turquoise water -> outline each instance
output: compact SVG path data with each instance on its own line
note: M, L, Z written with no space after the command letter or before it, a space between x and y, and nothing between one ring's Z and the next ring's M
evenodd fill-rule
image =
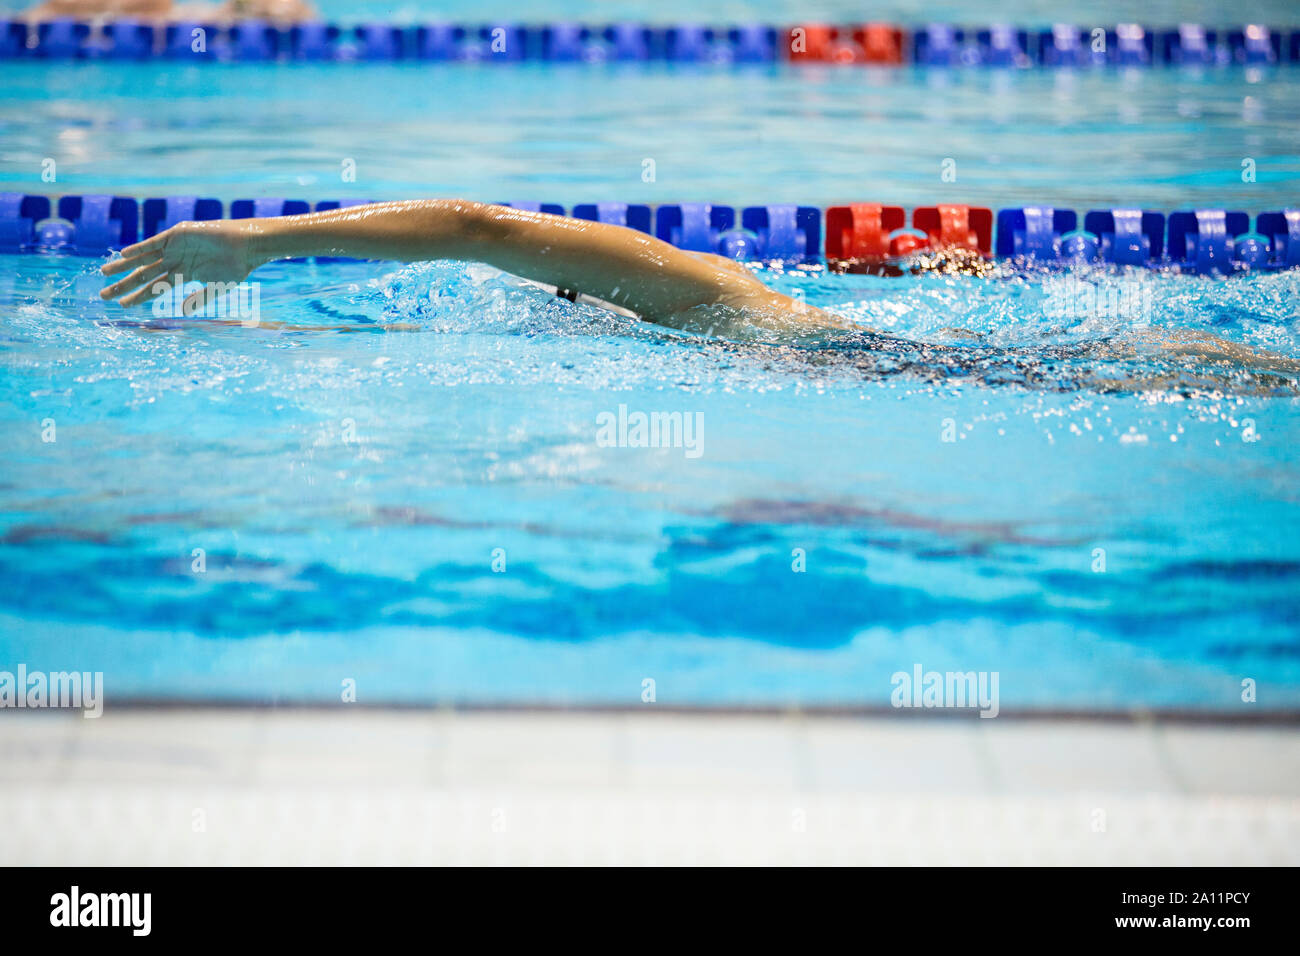
M1239 709L1242 679L1257 681L1260 708L1300 707L1300 402L1288 381L1144 355L1144 329L1203 329L1242 344L1300 357L1297 272L1219 280L1149 274L1074 274L1142 309L1079 309L1058 276L881 278L769 272L775 285L892 335L975 348L966 361L852 345L742 347L669 332L552 298L478 266L286 263L260 270L262 328L157 320L99 304L94 261L66 257L0 257L0 668L104 670L107 697L336 701L348 679L362 701L639 704L648 678L661 704L888 704L895 670L997 670L1003 707ZM0 190L297 197L463 195L479 199L722 201L1052 202L1082 209L1114 203L1266 209L1295 204L1300 173L1300 71L1036 73L876 71L341 67L0 65ZM698 451L603 446L597 421L620 410L679 412L700 422ZM1141 385L1105 391L1097 380L1128 377ZM41 184L42 159L55 159L58 182ZM956 159L957 183L940 181L942 159ZM356 161L357 183L340 182L342 160ZM1256 182L1242 182L1242 158L1256 160Z
M1300 184L1300 68L1096 71L911 70L790 66L753 69L459 64L251 65L44 64L0 62L0 189L75 192L114 188L131 195L196 194L232 199L260 195L323 199L462 195L486 201L533 199L564 203L606 200L653 203L708 200L728 203L877 201L916 205L948 200L996 206L1045 202L1082 209L1121 203L1168 210L1199 204L1258 210L1294 203ZM55 162L56 184L41 181L46 159ZM1244 159L1254 160L1254 182L1242 182Z

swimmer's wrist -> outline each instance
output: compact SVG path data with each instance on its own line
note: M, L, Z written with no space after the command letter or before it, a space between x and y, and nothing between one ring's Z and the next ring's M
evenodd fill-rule
M247 227L245 238L247 254L253 268L274 260L291 256L292 252L287 247L280 223L264 220L246 219Z
M330 214L313 213L308 214L249 220L245 237L250 260L260 265L277 259L336 254L343 254L339 247L348 244L332 223L322 217Z

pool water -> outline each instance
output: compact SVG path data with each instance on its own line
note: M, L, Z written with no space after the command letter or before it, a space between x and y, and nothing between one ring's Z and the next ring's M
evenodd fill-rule
M1300 68L1221 69L1037 70L858 68L796 66L696 68L662 65L374 63L354 64L47 64L0 61L0 129L4 134L0 189L74 192L113 189L128 195L396 199L458 194L481 200L680 202L823 204L864 200L920 206L948 200L995 207L1045 202L1081 210L1123 204L1168 210L1209 205L1256 210L1293 203L1300 181ZM54 160L55 184L41 181L48 160ZM1248 158L1254 182L1242 181Z
M1300 398L1285 376L1216 370L1147 353L1152 333L1198 328L1251 347L1300 358L1300 273L1211 278L1105 272L887 278L803 270L764 273L775 286L889 334L978 350L979 362L875 353L851 345L743 346L667 331L550 297L481 266L287 262L260 270L261 326L156 319L99 303L97 261L59 256L0 256L0 667L104 671L107 697L334 702L350 680L360 701L641 705L650 680L660 705L888 706L896 670L998 671L1002 709L1240 709L1243 679L1257 682L1259 708L1300 708ZM1294 204L1300 179L1300 70L1037 72L794 69L716 70L368 65L173 67L0 64L0 190L323 198L439 195L556 201L931 202L1269 209ZM609 447L598 423L624 413L676 412L698 425L695 447ZM1141 308L1077 307L1085 287ZM57 183L40 183L44 158L56 160ZM956 160L957 182L940 180L943 159Z

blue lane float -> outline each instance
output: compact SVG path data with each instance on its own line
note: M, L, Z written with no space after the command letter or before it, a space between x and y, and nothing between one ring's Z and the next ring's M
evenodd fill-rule
M816 207L780 204L744 208L741 217L741 227L755 235L757 243L754 258L797 262L814 260L820 255L821 223L821 210Z
M541 32L541 58L558 62L576 62L589 60L594 54L593 36L590 28L580 24L562 23L545 27Z
M1162 34L1164 56L1166 62L1176 65L1200 66L1211 65L1216 62L1217 39L1215 31L1208 31L1199 25L1184 24L1175 31L1167 31Z
M750 25L725 29L716 29L695 25L679 25L667 29L664 35L664 58L670 61L686 63L754 63L771 62L777 60L777 32L775 28Z
M1170 262L1184 270L1206 274L1232 271L1234 256L1235 239L1248 233L1250 226L1249 216L1245 212L1218 210L1197 210L1171 213L1168 219L1167 252Z
M98 256L107 254L111 249L118 249L138 241L139 213L137 200L129 197L101 195L63 196L57 203L57 217L72 225L68 240L71 250L81 255Z
M561 23L528 30L526 34L525 58L561 63L640 62L647 61L662 52L663 31L632 23L624 23L602 26L573 23Z
M1113 62L1121 66L1146 66L1152 64L1154 49L1154 38L1151 32L1136 24L1122 24L1113 31L1108 31L1108 49L1113 50Z
M513 24L494 24L480 27L478 33L478 49L481 57L509 62L519 62L528 58L531 32L521 26Z
M1280 59L1282 50L1281 34L1259 25L1250 25L1241 30L1229 31L1227 38L1229 48L1235 61L1241 63L1259 65L1275 63Z
M189 22L169 24L165 29L161 54L164 58L180 60L208 60L215 59L217 50L215 42L221 34L217 25Z
M1006 25L996 25L976 32L977 47L981 52L981 59L984 64L997 67L1021 67L1030 65L1029 52L1029 31Z
M135 21L125 20L108 24L105 28L105 41L102 47L103 55L116 59L131 60L143 60L152 57L155 48L157 33L152 25Z
M1146 266L1162 261L1165 218L1161 212L1135 209L1090 210L1084 218L1084 232L1096 238L1095 254L1103 261L1118 265Z
M609 44L615 60L622 62L631 62L648 60L651 56L655 32L643 25L630 23L619 23L606 28L604 35L605 41Z
M377 61L393 60L402 58L405 52L404 31L400 28L386 24L361 24L352 29L350 38L357 58L364 60Z
M1300 209L1290 209L1283 211L1262 213L1257 217L1256 224L1257 231L1269 240L1271 257L1269 263L1272 268L1288 268L1300 266Z
M589 204L580 204L573 206L571 217L631 228L646 233L651 233L651 210L648 205L611 202Z
M1093 53L1090 48L1089 33L1073 25L1057 25L1049 30L1040 31L1037 38L1038 54L1038 61L1041 65L1053 67L1072 67L1105 63L1105 53Z
M16 58L28 53L26 46L27 34L27 28L24 24L13 21L0 20L0 59Z
M39 24L35 28L35 44L33 50L35 56L42 58L75 58L84 54L86 43L92 30L89 24L68 20L56 20ZM28 41L30 43L32 36L29 30Z
M337 26L321 23L307 23L292 27L287 34L287 48L289 57L297 60L318 61L332 58L341 34L341 29Z
M5 192L0 194L0 252L9 253L27 252L35 248L37 223L50 219L51 203L47 197Z
M733 207L699 203L661 205L657 208L655 233L658 238L675 246L690 251L723 254L727 234L736 228L736 215Z
M1042 207L1024 207L999 211L997 218L997 234L996 251L998 256L1004 258L1021 257L1046 261L1058 260L1061 256L1062 237L1075 230L1077 219L1075 211Z
M917 32L913 39L913 48L914 60L917 64L932 66L949 66L958 63L964 40L964 31L949 24L932 24Z
M931 24L915 32L912 37L913 59L918 65L939 67L964 66L1026 67L1032 64L1029 32L1009 25L996 25L979 29L966 29L948 24Z
M764 63L778 60L778 30L774 27L755 25L745 25L731 28L727 31L728 52L731 59L738 63Z
M1214 209L1183 210L1168 214L1135 208L1090 209L1080 221L1076 211L1043 205L1000 209L995 218L989 209L956 205L918 207L912 211L910 232L902 208L869 203L822 208L789 204L758 205L741 208L710 203L639 204L605 202L574 205L571 217L633 228L686 250L715 253L737 259L802 264L831 260L835 262L874 261L905 251L961 246L973 252L1026 266L1053 267L1082 263L1175 270L1206 275L1300 267L1300 208L1263 211L1253 221L1245 211ZM0 195L0 253L53 252L98 256L156 234L182 221L279 216L352 207L370 202L359 199L322 200L313 205L303 200L267 197L233 200L227 209L218 199L188 196L136 198L102 195L43 196L3 191ZM561 204L515 201L498 205L555 215L567 214ZM830 231L823 247L823 229Z
M182 221L203 221L223 218L223 208L220 200L190 196L155 198L145 199L141 206L143 225L142 236L148 238Z
M313 210L307 201L270 198L231 201L229 215L230 219L259 218L304 214Z
M238 23L231 27L228 34L231 58L240 61L262 61L275 59L280 54L281 33L265 22L251 20Z

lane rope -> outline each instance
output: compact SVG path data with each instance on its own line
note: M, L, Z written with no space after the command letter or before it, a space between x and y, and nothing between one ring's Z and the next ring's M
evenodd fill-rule
M942 24L907 26L889 23L709 26L695 23L656 27L638 23L521 25L512 23L399 25L388 23L334 24L314 21L286 27L251 19L228 25L199 22L156 23L124 19L102 24L70 19L58 19L36 24L0 19L0 59L83 60L143 60L155 58L194 61L257 62L284 60L312 61L573 62L660 62L710 64L818 63L823 64L1028 67L1149 66L1157 65L1262 66L1300 62L1300 29L1254 24L1220 29L1185 23L1175 28L1153 28L1134 23L1091 27L1063 24L1036 30L1007 25L965 27Z
M1300 208L1266 210L1253 217L1240 210L1201 209L1164 212L1131 208L1090 209L1081 217L1073 210L1040 205L999 209L957 204L915 207L909 216L902 206L863 202L825 207L778 204L742 207L702 203L649 205L612 202L577 204L568 212L559 203L507 202L498 205L625 226L652 235L685 250L714 253L740 260L801 264L825 262L840 268L894 262L925 251L961 250L973 256L1031 264L1109 263L1114 265L1174 269L1206 275L1291 268L1300 265ZM225 205L220 199L189 196L145 198L105 195L66 195L59 197L0 191L0 253L58 253L100 257L184 221L290 215L366 204L366 200L307 201L275 198L241 199Z

